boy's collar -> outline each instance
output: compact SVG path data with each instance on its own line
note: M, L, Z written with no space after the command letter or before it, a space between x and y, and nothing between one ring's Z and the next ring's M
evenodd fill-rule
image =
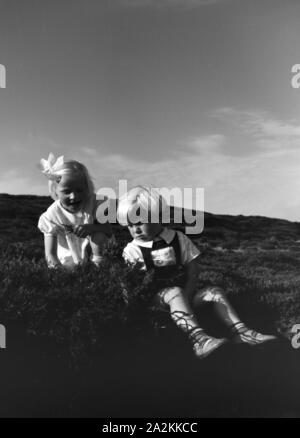
M163 240L168 244L170 244L174 237L176 232L175 231L175 230L164 227L160 234L153 239L155 240L149 241L144 242L142 241L137 241L135 238L133 241L136 245L145 247L150 248L152 248L153 244L153 241L156 241Z

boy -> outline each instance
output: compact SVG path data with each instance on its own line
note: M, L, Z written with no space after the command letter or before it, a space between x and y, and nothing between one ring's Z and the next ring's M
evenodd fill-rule
M144 186L139 186L132 189L120 199L118 209L118 219L121 225L127 226L133 239L124 249L123 256L127 262L132 264L141 263L141 269L148 270L153 269L158 290L155 298L158 305L169 309L172 318L179 327L186 332L193 345L193 349L197 357L202 358L207 356L228 340L223 338L217 338L207 335L199 325L193 314L190 303L198 304L204 302L213 302L219 315L223 321L230 329L237 341L254 345L275 339L274 336L260 334L247 328L240 320L225 297L220 288L210 287L196 293L196 288L199 271L199 262L200 252L188 237L179 231L172 230L162 224L163 213L167 207L165 200L156 189ZM184 275L179 274L183 271Z

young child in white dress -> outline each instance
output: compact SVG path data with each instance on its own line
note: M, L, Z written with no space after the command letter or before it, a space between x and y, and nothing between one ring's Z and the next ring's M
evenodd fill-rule
M124 249L123 256L128 263L133 264L140 263L141 269L148 270L153 269L158 288L155 300L158 306L169 310L171 317L178 326L187 333L192 343L195 354L200 358L206 357L224 343L228 339L209 336L200 326L193 313L194 306L207 302L213 302L218 315L232 333L232 338L239 342L256 345L276 338L270 335L264 335L248 328L241 321L219 287L209 287L196 292L197 281L200 267L200 252L188 237L179 231L167 228L163 225L161 220L163 211L167 206L163 197L155 190L149 187L139 186L131 190L120 199L118 209L118 220L122 225L127 226L133 239ZM178 273L183 269L185 275L182 279ZM159 218L154 223L153 218Z
M96 221L96 211L101 201L96 200L96 196L94 192L94 186L88 171L82 163L74 160L65 160L63 155L56 159L51 153L47 160L42 159L40 163L43 174L47 177L50 194L54 201L47 210L39 218L38 227L44 235L45 255L48 266L52 268L60 266L70 269L88 260L88 247L91 247L91 261L98 266L102 261L101 250L111 233L109 224L101 224Z

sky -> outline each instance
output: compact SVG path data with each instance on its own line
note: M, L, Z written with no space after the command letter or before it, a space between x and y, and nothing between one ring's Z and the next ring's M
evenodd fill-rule
M117 191L119 180L127 180L129 188L138 184L149 184L155 187L204 188L206 211L221 214L261 215L300 221L300 90L291 86L293 65L300 63L300 2L296 0L15 0L0 0L0 63L6 67L6 88L0 88L0 193L47 195L47 181L38 168L39 160L52 154L82 161L95 179L95 188L108 187Z

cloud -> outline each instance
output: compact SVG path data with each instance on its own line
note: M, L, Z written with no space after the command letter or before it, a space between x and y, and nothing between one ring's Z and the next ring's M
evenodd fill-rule
M281 120L264 111L237 110L233 108L220 108L212 114L231 129L230 130L255 151L251 154L237 156L229 162L225 159L226 167L230 173L227 186L231 193L231 200L227 201L232 212L237 214L239 206L241 210L256 212L263 215L277 217L287 217L295 221L300 221L300 196L300 125L294 120ZM231 139L227 137L227 144L230 144ZM242 200L242 192L246 197ZM235 166L230 165L235 162Z
M300 138L299 127L294 120L280 120L263 111L239 111L233 108L222 108L214 112L214 117L218 117L218 132L205 135L191 135L178 141L179 148L170 148L165 158L157 161L136 158L125 153L103 153L102 147L86 145L73 151L72 157L85 163L95 180L96 190L102 187L113 188L118 195L118 180L127 180L129 188L138 184L148 184L157 187L205 188L205 210L217 213L256 215L287 218L300 221ZM38 177L36 172L28 170L25 174L20 170L5 171L0 179L0 192L47 194L47 185L42 176ZM242 144L247 136L247 147L256 150L251 154L231 154L227 152L235 136Z
M224 135L214 134L210 135L192 138L189 140L187 140L184 144L189 147L196 152L202 154L211 154L218 150L225 144L226 140Z
M207 172L212 172L206 168L206 163L208 159L214 166L218 166L223 159L223 155L219 150L225 143L225 136L213 134L208 135L193 137L180 141L180 150L175 150L169 153L168 157L163 160L149 162L145 160L130 157L120 154L111 154L104 156L99 150L95 149L86 153L85 149L83 150L85 154L82 159L91 169L91 173L96 176L99 175L97 179L100 183L116 180L123 179L127 179L131 185L142 184L158 184L158 186L166 186L170 187L181 186L191 187L205 181ZM212 174L209 179L212 180Z
M36 184L28 175L22 174L19 169L9 169L6 171L1 173L0 180L0 193L19 194L47 194L46 185L42 184Z
M89 164L93 167L97 162L98 176L97 183L99 187L104 183L108 186L119 179L127 179L129 187L138 184L150 184L158 187L205 188L205 210L218 213L239 214L255 214L273 217L287 217L292 220L300 220L300 209L298 214L300 183L300 137L299 128L295 121L279 120L262 111L240 111L230 108L222 108L213 114L229 125L228 134L216 134L192 136L180 141L180 149L171 151L168 157L161 161L149 162L129 157L122 154L92 157ZM257 151L249 155L241 154L231 155L227 151L232 141L231 134L233 126L241 142L248 136L247 145Z
M97 156L97 152L98 153L96 149L92 147L81 147L81 151L85 154L90 157L94 157Z
M300 125L295 120L289 121L284 121L273 118L271 115L264 111L239 111L233 108L221 108L213 112L213 116L228 124L251 138L253 144L262 152L269 152L273 151L276 155L280 150L283 155L288 148L289 151L298 150L300 138Z
M172 149L164 160L156 161L149 161L128 156L124 154L110 154L104 155L100 148L92 147L81 148L80 155L75 158L83 160L95 178L96 189L103 187L112 188L117 192L119 179L126 180L129 188L139 184L148 184L158 187L205 188L205 210L217 213L240 214L256 214L274 217L288 217L293 220L300 220L297 216L297 208L300 190L300 148L295 147L298 136L298 129L296 123L277 120L264 112L238 111L234 109L224 108L215 112L222 121L230 125L229 134L217 134L190 136L179 141L180 149ZM230 134L234 125L241 142L247 134L249 145L255 145L258 152L251 155L232 155L227 152L232 140ZM292 148L286 147L287 138L294 143Z

